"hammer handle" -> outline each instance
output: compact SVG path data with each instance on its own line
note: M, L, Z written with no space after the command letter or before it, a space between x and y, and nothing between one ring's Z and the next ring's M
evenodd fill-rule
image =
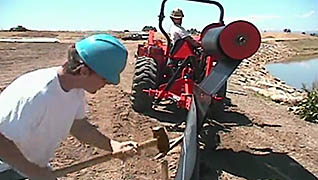
M60 177L64 176L69 173L75 172L88 167L104 162L111 160L113 158L120 158L125 157L127 152L131 150L126 150L128 151L117 152L111 153L107 153L93 158L83 162L76 163L72 165L62 168L54 170L53 173L54 173L56 177ZM150 139L152 140L145 141L138 145L137 150L138 151L151 147L156 146L157 144L157 139Z

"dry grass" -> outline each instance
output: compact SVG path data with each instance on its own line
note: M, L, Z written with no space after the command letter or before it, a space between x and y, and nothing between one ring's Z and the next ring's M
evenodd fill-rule
M312 36L304 34L296 33L292 33L276 32L262 32L261 35L262 39L271 38L276 38L293 39L318 39L317 37Z

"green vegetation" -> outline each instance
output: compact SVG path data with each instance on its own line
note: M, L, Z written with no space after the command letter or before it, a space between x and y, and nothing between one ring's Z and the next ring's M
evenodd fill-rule
M298 104L298 108L296 112L296 114L297 114L303 119L310 122L318 123L318 81L314 82L311 89L309 91L309 89L305 87L303 88L307 93L307 97L302 102Z
M155 27L151 26L144 26L142 30L142 31L146 31L147 32L151 30L155 30L153 31L157 32L157 29Z

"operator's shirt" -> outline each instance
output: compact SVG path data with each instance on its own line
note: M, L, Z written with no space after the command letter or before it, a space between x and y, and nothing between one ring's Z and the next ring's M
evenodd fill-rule
M57 74L58 67L38 70L22 75L6 88L0 95L0 133L10 140L14 142L26 159L42 167L46 167L51 159L54 155L55 149L59 146L60 142L66 138L75 119L83 119L85 116L85 106L86 108L85 94L83 89L73 89L67 92L62 89Z
M190 36L190 33L185 30L186 29L181 26L173 23L173 24L170 29L170 37L172 41L173 44L175 44L175 43L178 39L182 39L186 37Z

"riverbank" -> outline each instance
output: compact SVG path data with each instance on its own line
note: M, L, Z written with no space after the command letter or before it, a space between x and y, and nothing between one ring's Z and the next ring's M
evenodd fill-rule
M267 44L280 43L290 48L290 53L292 56L285 57L287 58L278 60L281 62L288 61L298 61L305 60L313 58L318 57L318 37L316 36L312 36L304 34L288 33L283 33L279 32L275 33L271 32L264 32L266 33L262 33L262 42Z
M312 38L308 39L300 39L293 41L285 41L281 43L283 43L287 46L291 48L295 54L295 55L286 60L287 61L301 61L310 59L318 57L318 38Z
M269 63L273 63L308 59L318 56L318 38L306 35L294 34L284 34L289 37L281 37L283 33L280 33L280 37L275 38L275 34L271 35L262 35L262 43L257 53L250 58L243 61L238 69L231 78L230 82L241 87L246 90L251 90L278 103L294 105L303 100L307 93L300 89L297 89L288 85L283 81L272 75L266 70L265 65Z

